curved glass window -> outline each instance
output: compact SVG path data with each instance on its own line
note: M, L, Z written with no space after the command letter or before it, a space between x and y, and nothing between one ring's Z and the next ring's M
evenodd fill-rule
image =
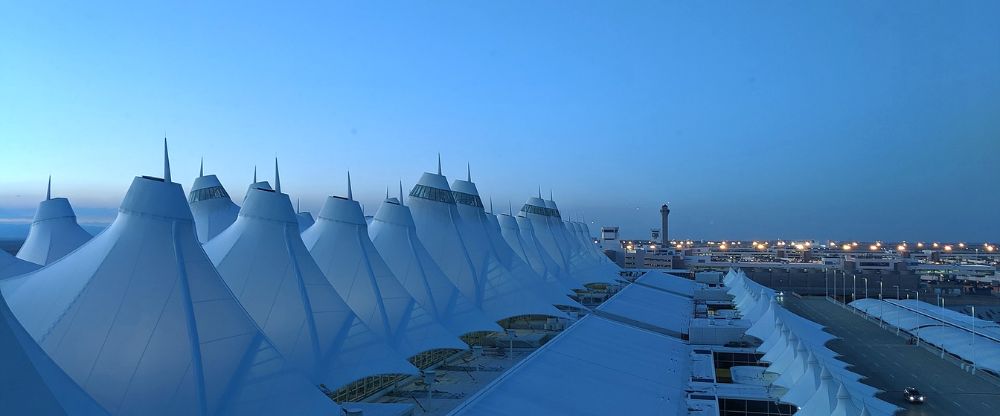
M455 199L451 191L443 190L422 185L416 184L409 194L412 198L413 197L454 204L455 203Z
M521 212L528 214L532 214L546 216L550 216L549 209L532 205L526 204L522 206Z
M455 191L453 191L454 198L457 204L462 204L482 208L484 207L480 197L476 195Z
M189 196L189 203L205 200L220 198L225 198L229 199L230 197L226 191L221 185L213 187L190 191Z
M536 206L528 204L526 204L521 208L521 212L539 215L552 217L561 218L561 215L557 209Z

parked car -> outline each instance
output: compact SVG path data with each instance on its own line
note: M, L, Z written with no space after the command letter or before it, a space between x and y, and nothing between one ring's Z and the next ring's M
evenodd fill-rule
M903 391L904 399L910 403L923 403L925 400L925 396L917 389L913 387L906 387Z

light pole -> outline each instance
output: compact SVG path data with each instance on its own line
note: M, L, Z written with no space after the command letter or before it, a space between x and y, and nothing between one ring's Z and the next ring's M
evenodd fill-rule
M975 341L976 337L975 332L975 322L976 318L974 305L971 306L972 312L971 310L972 318L972 340L971 344L972 356L972 374L975 374L976 368L976 357Z
M920 344L920 336L919 334L920 330L920 326L919 321L918 319L916 330L916 345L919 346ZM918 312L920 307L919 300L919 290L914 290Z
M883 314L884 310L883 305L884 307L883 292L883 281L881 275L880 277L879 286L880 284L879 293L879 305L880 309L879 314L879 320L880 328L884 328Z
M865 282L865 294L864 298L867 299L869 298L868 293L868 279L867 277L863 277L863 278Z
M896 334L898 337L899 333L899 323L900 325L899 319L901 318L898 316L902 314L897 314L897 322L895 323L896 329ZM899 292L900 288L898 284L893 286L896 288L897 294L897 298L895 299L899 300L900 297Z
M824 269L824 293L825 297L829 298L829 292L828 281L829 269Z
M856 274L852 274L852 301L856 301Z

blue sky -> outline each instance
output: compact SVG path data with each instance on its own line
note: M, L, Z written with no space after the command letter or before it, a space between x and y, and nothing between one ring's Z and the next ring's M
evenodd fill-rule
M551 188L564 213L603 225L620 225L627 236L640 237L658 223L658 205L672 203L672 236L696 238L779 238L993 240L1000 232L997 174L1000 142L1000 2L863 1L818 2L789 1L703 2L476 1L267 3L171 2L157 5L89 2L4 4L0 14L0 222L23 222L43 195L46 175L53 174L54 194L70 197L83 219L99 222L111 218L133 175L160 175L160 138L170 136L174 180L190 186L200 157L238 199L258 164L261 178L270 179L274 156L281 158L283 189L315 212L329 193L344 194L345 171L351 169L356 197L371 207L401 178L408 189L441 151L446 176L463 177L468 162L482 193L499 207Z

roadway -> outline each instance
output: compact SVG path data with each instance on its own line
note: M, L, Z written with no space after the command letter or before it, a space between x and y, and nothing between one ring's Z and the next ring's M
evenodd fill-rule
M970 374L956 365L921 347L907 344L906 338L895 335L893 331L881 328L878 324L848 310L822 297L806 297L786 296L782 304L788 309L806 318L826 326L827 331L840 338L829 342L826 346L842 355L841 360L853 366L850 370L867 377L863 382L884 391L877 397L906 410L905 415L972 415L979 416L1000 414L1000 387L992 381ZM902 389L908 386L917 387L926 397L925 404L909 404L903 400Z

